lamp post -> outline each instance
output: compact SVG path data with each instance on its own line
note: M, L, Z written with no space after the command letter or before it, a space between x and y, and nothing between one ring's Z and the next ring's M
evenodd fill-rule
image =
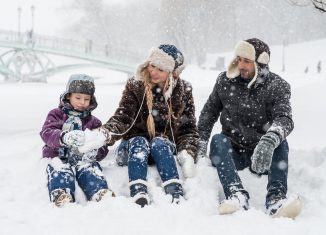
M20 41L21 37L21 16L22 8L20 7L17 8L18 14L18 41Z
M33 4L31 7L31 29L32 33L34 29L34 14L35 8Z

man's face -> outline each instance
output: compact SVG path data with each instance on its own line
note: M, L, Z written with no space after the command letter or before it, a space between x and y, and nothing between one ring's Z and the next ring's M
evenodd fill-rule
M247 79L251 79L253 78L255 74L255 70L254 61L241 57L238 56L237 59L238 65L237 65L240 72L241 77Z

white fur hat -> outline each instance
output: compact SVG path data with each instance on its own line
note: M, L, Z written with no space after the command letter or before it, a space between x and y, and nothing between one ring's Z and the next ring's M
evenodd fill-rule
M226 74L228 78L234 78L240 75L240 72L238 68L238 61L237 63L236 57L242 57L251 60L255 62L255 73L254 77L250 82L248 85L249 88L256 80L258 75L258 67L263 68L265 68L268 64L270 60L270 50L267 44L260 40L256 38L251 38L253 39L246 39L248 40L238 42L234 50L235 58L232 60L227 69L227 74Z
M178 78L185 67L184 62L184 57L180 50L179 50L173 45L167 44L163 44L156 48L152 48L146 60L141 64L137 68L135 76L135 80L142 80L141 74L143 70L147 67L149 63L165 71L170 73L169 78L168 76L169 82L168 89L164 92L164 96L166 100L170 97L175 86L177 82L172 75L173 72Z
M142 79L140 75L140 74L148 65L150 63L156 66L161 69L170 73L174 72L177 76L179 76L185 67L183 63L184 63L184 57L182 53L173 45L167 44L163 44L156 48L152 48L150 51L149 55L145 61L137 67L136 73L135 76L137 80L141 80Z

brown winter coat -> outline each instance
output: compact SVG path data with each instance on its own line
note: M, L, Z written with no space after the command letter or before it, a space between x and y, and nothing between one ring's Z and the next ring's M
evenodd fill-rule
M152 89L153 95L153 114L156 132L156 136L160 136L167 137L171 142L175 142L178 152L184 149L186 150L195 158L197 149L197 145L199 136L196 124L194 101L192 94L192 87L189 83L179 78L171 96L171 101L173 114L171 118L172 122L170 127L168 115L168 107L164 99L161 89L157 86ZM119 106L113 115L104 126L107 129L111 132L120 134L123 133L132 125L131 129L121 137L124 139L129 139L136 136L142 136L150 139L147 128L147 124L148 110L146 101L146 97L144 97L144 83L133 78L131 78L127 81ZM113 135L111 141L108 142L108 145L112 145L122 136ZM141 109L139 115L133 125L133 122L140 108ZM143 97L145 102L142 103Z

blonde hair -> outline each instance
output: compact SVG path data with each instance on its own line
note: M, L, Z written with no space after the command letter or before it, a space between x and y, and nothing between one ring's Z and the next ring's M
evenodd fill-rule
M145 91L147 106L149 114L148 113L147 122L147 127L150 138L154 138L156 133L154 120L152 112L153 110L153 95L152 91L153 85L150 80L150 76L146 66L141 73L141 76L143 79ZM170 118L172 113L171 100L170 98L170 105L166 100L166 103L168 107L168 114L170 120ZM169 77L168 78L164 86L163 92L164 92L168 89L169 83ZM171 72L168 76L171 76L172 76Z

